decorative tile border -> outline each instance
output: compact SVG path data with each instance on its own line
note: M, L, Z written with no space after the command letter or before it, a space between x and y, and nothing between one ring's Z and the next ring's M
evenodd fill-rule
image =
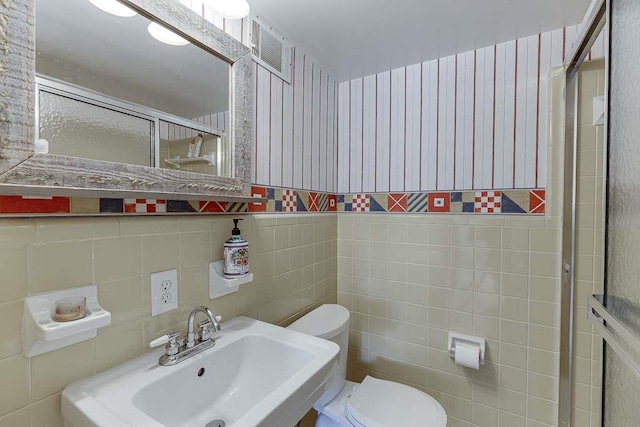
M154 199L128 199L59 197L39 198L23 196L0 196L0 216L61 215L108 215L119 214L123 215L192 214L282 213L319 212L339 212L432 213L509 214L532 215L541 215L545 214L546 194L544 189L524 190L503 190L438 192L374 193L339 194L257 186L252 186L252 195L266 199L265 203L164 200Z

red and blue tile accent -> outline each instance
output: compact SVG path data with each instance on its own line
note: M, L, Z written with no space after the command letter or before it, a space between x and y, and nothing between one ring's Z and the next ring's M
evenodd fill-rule
M167 213L167 200L149 199L124 199L124 209L125 213Z
M352 198L352 212L370 212L371 204L371 196L368 194L354 194Z
M502 192L498 191L479 191L475 192L474 211L476 213L501 213L502 203Z
M268 202L262 203L248 203L248 212L254 213L257 212L267 212L267 208ZM251 186L251 197L267 198L267 190L265 187Z
M9 195L7 196L0 196L0 213L5 214L58 214L71 213L70 198L66 197L34 197Z
M283 190L282 195L282 199L279 206L276 201L276 212L297 212L297 192L294 190ZM280 207L280 209L277 208Z
M427 212L436 213L446 213L450 212L451 193L447 192L440 192L436 193L430 193L427 195L428 205Z
M545 196L545 190L531 190L530 193L530 213L535 214L544 214L545 212L546 201Z
M211 201L200 201L197 212L204 213L223 213L227 212L226 208L227 206L227 202Z
M308 195L308 211L311 212L318 212L320 211L319 207L319 203L320 193L314 192L309 192Z
M407 203L408 197L407 193L390 193L388 196L388 212L407 212Z
M427 212L428 204L428 193L408 193L407 198L407 211L414 213L423 213Z
M124 211L124 199L101 198L99 202L99 212L105 214L114 213L118 213L122 214Z
M333 194L327 194L327 211L330 212L337 212L338 203L337 199L337 195Z
M0 197L0 216L75 215L101 215L190 214L208 214L329 212L376 213L426 213L445 214L458 213L492 215L499 214L528 215L544 215L546 211L546 191L542 189L495 190L479 191L366 193L342 194L260 186L252 186L251 194L264 200L258 203L182 200L99 198L46 197L42 198L9 195Z

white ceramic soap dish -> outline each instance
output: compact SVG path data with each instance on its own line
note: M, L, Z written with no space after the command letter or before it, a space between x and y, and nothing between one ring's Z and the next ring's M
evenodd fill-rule
M239 286L253 281L253 274L249 273L243 276L237 278L229 279L224 276L224 261L221 260L210 263L209 270L209 298L212 299L218 298L238 291Z
M85 286L87 287L76 288L36 295L26 298L24 304L24 339L25 357L31 357L45 353L93 338L97 335L97 329L111 323L111 314L98 304L96 286ZM80 319L66 322L59 322L54 320L56 301L72 297L86 297L86 316Z

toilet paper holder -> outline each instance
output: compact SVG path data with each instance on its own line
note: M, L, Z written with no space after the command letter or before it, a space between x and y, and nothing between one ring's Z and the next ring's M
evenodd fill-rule
M449 332L448 337L448 343L447 347L450 357L455 359L456 346L458 342L463 343L470 345L475 345L479 346L480 350L480 365L485 365L485 357L486 341L484 338L458 333L453 332Z

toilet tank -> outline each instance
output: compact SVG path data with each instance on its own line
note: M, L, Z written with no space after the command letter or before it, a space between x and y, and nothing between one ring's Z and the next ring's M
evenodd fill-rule
M346 379L348 346L350 319L350 313L345 307L335 304L324 304L305 315L287 327L290 329L320 338L326 339L338 344L340 348L338 372L333 384L316 404L315 407L323 406L335 397L344 386Z

